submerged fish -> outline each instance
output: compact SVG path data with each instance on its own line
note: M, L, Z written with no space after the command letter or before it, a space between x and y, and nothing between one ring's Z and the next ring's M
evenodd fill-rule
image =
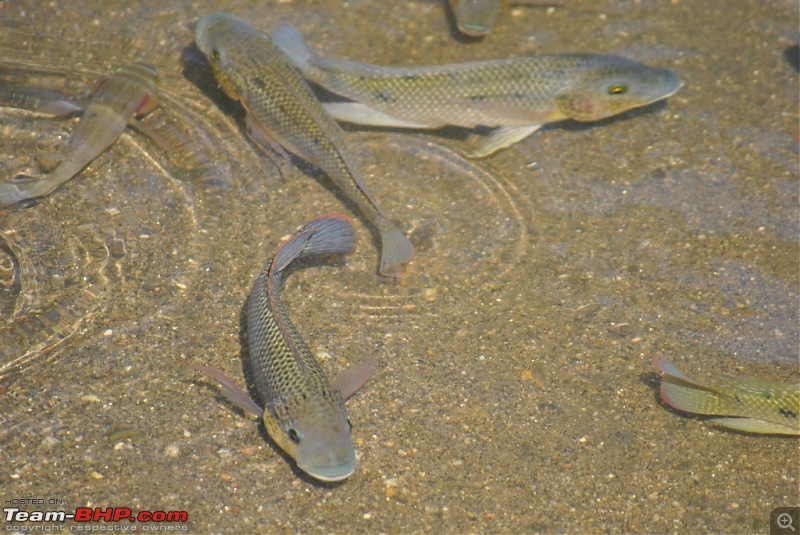
M354 101L328 103L324 108L336 119L365 125L410 128L436 128L449 125L471 128L479 126L498 127L477 144L471 156L484 157L520 141L547 123L567 119L590 121L601 119L666 98L678 90L682 84L671 70L651 67L615 55L569 54L520 57L450 65L411 67L383 67L349 60L318 57L307 45L294 27L283 25L273 35L274 43L286 53L307 78L331 91Z
M249 124L254 135L283 154L281 146L322 169L359 207L378 229L383 244L379 270L383 275L397 275L404 264L412 260L414 255L413 247L405 235L384 215L366 186L349 153L346 149L343 131L325 111L297 70L273 44L269 35L257 30L239 18L225 13L216 13L204 17L196 26L196 42L201 51L207 55L216 79L229 97L240 101L246 110Z
M42 163L46 161L56 169L42 177L23 177L10 179L0 182L0 205L11 205L23 200L46 195L75 176L78 172L115 142L132 119L152 111L156 106L158 70L150 64L140 62L124 65L107 79L98 83L64 154L41 157Z
M252 372L255 389L264 407L259 406L230 379L219 371L205 366L193 366L220 382L225 396L245 410L262 417L268 433L283 450L296 460L298 467L321 481L338 481L349 477L354 471L356 462L350 425L345 412L344 401L366 382L375 365L374 359L352 367L329 384L324 372L290 319L279 295L287 268L294 260L303 256L351 253L355 245L352 223L344 215L330 214L316 218L294 233L277 251L258 276L243 309L243 326L247 349L248 367Z
M480 37L490 32L496 21L501 7L507 3L519 5L559 5L561 0L513 0L509 2L502 0L449 0L450 7L457 24L459 31L471 37Z
M800 384L794 384L731 376L720 376L728 385L717 387L709 386L691 379L666 360L656 358L652 363L657 369L665 374L661 382L660 393L662 400L675 409L704 415L729 416L725 418L715 418L710 421L732 429L753 433L800 435Z
M501 5L504 0L449 0L450 7L457 24L459 30L463 33L469 36L474 37L482 36L489 32L496 22Z

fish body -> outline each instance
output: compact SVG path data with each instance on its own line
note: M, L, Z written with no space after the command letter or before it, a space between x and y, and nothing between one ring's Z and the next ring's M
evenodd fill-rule
M691 379L666 360L656 359L653 364L659 370L665 374L661 382L660 393L662 400L675 409L704 415L727 416L710 420L726 427L751 433L800 435L800 384L794 384L732 376L719 376L727 384L718 387L706 385Z
M295 28L284 24L272 34L275 44L285 52L308 79L354 102L334 102L324 106L335 119L368 125L408 128L436 128L449 125L471 128L479 126L498 127L478 145L472 156L483 157L519 141L547 123L566 119L592 121L612 116L665 98L675 93L682 86L676 75L667 69L650 67L619 56L595 54L569 54L530 56L446 65L410 67L384 67L344 59L322 58L309 48Z
M148 63L138 62L122 66L107 79L98 83L65 152L57 156L50 155L42 158L42 162L49 161L55 166L52 172L42 177L18 178L0 182L0 205L11 205L26 199L47 195L70 179L117 140L132 119L152 111L157 104L157 90L158 70Z
M302 76L281 51L275 47L269 35L257 30L239 18L225 13L214 13L203 18L196 27L196 42L201 51L207 55L216 79L228 96L241 102L246 110L251 128L255 136L280 151L281 146L322 169L377 227L382 241L382 252L379 270L383 275L394 275L399 273L401 266L413 259L413 247L408 239L382 212L377 202L368 190L346 147L343 131L325 111L306 83Z
M373 359L352 367L330 383L320 365L290 319L280 297L280 291L288 268L295 259L313 255L346 254L354 250L355 236L351 221L342 215L330 214L316 218L301 228L279 247L258 276L244 306L242 319L246 364L252 375L253 384L261 404L256 403L228 377L218 370L206 366L192 365L221 383L223 395L246 411L261 416L267 430L272 439L297 462L298 467L321 481L338 481L349 477L354 472L356 461L350 425L345 412L344 401L364 384L375 366Z

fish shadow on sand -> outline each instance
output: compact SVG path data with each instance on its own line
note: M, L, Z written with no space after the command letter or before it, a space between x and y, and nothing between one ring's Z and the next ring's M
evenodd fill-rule
M800 71L800 44L795 44L788 47L783 51L783 57L796 71Z

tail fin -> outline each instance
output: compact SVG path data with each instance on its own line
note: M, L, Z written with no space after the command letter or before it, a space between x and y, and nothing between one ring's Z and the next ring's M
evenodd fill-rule
M271 35L274 44L286 54L290 59L301 71L309 67L311 63L316 57L316 55L305 42L299 31L293 26L289 24L281 24Z
M384 224L379 224L379 228L381 236L382 248L379 269L381 275L395 277L402 275L404 269L402 264L406 264L414 259L415 254L413 246L403 232L386 219Z
M275 252L270 271L270 277L284 270L291 262L300 257L325 254L350 254L355 248L355 233L352 223L349 218L340 214L328 214L318 217L308 223L296 232Z
M656 359L652 362L656 368L664 373L660 388L660 394L663 401L675 409L705 415L722 415L726 413L721 400L722 396L718 390L691 379L669 362L663 359Z

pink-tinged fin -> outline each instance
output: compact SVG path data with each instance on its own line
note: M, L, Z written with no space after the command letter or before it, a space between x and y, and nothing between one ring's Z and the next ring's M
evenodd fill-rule
M713 415L724 414L719 392L712 388L689 378L669 362L663 359L655 359L652 365L665 374L661 382L660 393L662 400L673 408L683 411L706 415Z
M679 410L704 415L710 415L725 414L725 412L721 412L719 394L709 388L683 382L671 382L670 378L666 378L661 382L660 394L663 401L672 407Z
M269 277L282 271L297 258L307 256L329 254L349 254L355 250L355 232L351 220L346 216L339 214L327 214L318 217L306 224L281 245L274 255Z
M263 414L263 408L258 406L250 397L247 393L242 390L235 382L235 381L216 368L206 366L192 363L191 367L205 374L219 382L223 396L244 411L259 417Z
M134 117L139 117L147 114L154 110L158 105L158 101L151 94L147 93L142 99L134 112Z
M664 359L655 358L652 363L655 368L673 378L698 386L705 387L705 385L696 381L691 379L678 369L671 363Z
M348 399L364 385L372 374L377 365L377 359L372 358L351 366L336 376L331 383L332 387L341 392L343 399Z
M761 434L769 434L800 435L800 427L794 428L784 425L767 421L749 418L719 418L710 420L713 422L728 428L745 432Z

